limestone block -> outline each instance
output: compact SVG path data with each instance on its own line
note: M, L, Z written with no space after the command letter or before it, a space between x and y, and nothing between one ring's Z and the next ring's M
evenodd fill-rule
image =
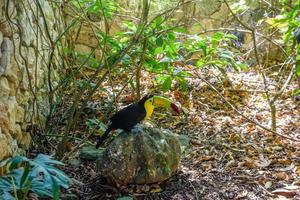
M22 36L23 42L24 42L26 46L30 46L35 38L35 36L34 32L32 28L33 22L32 23L32 18L28 18L25 10L22 10L18 17L19 17L19 22L21 26L22 30Z
M49 21L54 21L55 19L55 15L51 7L48 2L49 1L44 1L44 8L43 8L45 16Z
M17 141L21 141L22 139L22 130L20 125L18 124L16 124L15 127L15 131L13 135L13 136Z
M56 38L58 34L55 32L54 27L54 23L56 22L55 13L51 6L50 6L48 1L43 0L41 1L40 2L41 6L43 10L45 17L47 20L47 26L50 31L50 35L52 39ZM43 17L39 17L38 23L42 30L45 30L45 26ZM32 4L35 4L34 0ZM36 45L35 43L35 39L34 42L35 46ZM44 39L43 37L42 39Z
M17 85L18 85L19 81L18 77L19 69L17 65L12 64L6 72L6 77L8 80L10 84L11 93L14 89L16 89ZM16 94L14 93L9 94L12 96L13 96ZM22 80L21 78L20 80Z
M23 118L21 117L23 116L17 116L23 114L20 110L20 112L18 112L19 107L17 102L15 96L10 96L8 99L8 112L9 120L14 126L16 123L17 119ZM13 132L14 130L15 126L14 128L13 126Z
M28 133L23 133L23 136L21 141L20 142L20 146L25 149L28 149L30 146L32 139L30 134Z
M2 17L3 13L2 12L3 10L2 9L4 5L4 1L2 0L0 2L0 20ZM1 19L1 21L2 21L2 20Z
M0 152L0 160L1 160L11 155L12 155L13 151L12 153L11 143L12 141L7 138L5 134L2 133L2 130L0 126L0 147L1 145Z
M0 30L0 46L1 46L3 39L3 34ZM0 59L2 54L0 50L0 52Z
M223 24L226 19L227 21L227 19L223 17L225 16L229 16L230 12L227 7L226 4L222 3L224 4L219 5L219 7L218 12L216 12L211 15L211 19L214 19L212 23L213 24L212 28L214 28L222 26L222 24Z
M13 131L13 127L9 119L8 112L8 107L7 103L0 102L0 125L1 133L7 135L11 134Z
M12 128L13 132L15 129L14 125L16 124L16 120L17 110L18 104L16 98L17 97L11 96L8 99L7 103L8 107L8 115L10 123L13 125L13 130Z
M9 37L11 37L13 34L13 32L7 21L4 11L4 2L7 2L3 0L1 0L0 3L0 21L3 23L0 23L0 29L4 36ZM8 15L11 21L13 21L14 24L17 21L15 20L17 13L16 8L13 2L14 1L7 1L9 2L8 7Z
M198 12L196 13L201 13L201 15L208 17L210 16L219 10L220 6L221 6L222 2L218 0L202 0L201 2L197 3L197 7L196 5ZM220 18L224 20L224 15L223 18Z
M0 23L0 29L3 34L3 36L7 37L11 37L13 34L12 29L10 27L8 22L3 22L5 23ZM5 21L6 19L4 18L3 20Z
M5 73L11 62L11 55L13 51L13 47L12 43L9 38L5 37L4 36L1 46L1 51L2 55L0 59L0 76L4 74L6 74Z
M17 105L15 113L15 119L17 123L19 123L23 122L24 118L24 114L25 112L24 108L20 107L22 106Z
M35 55L35 50L31 47L29 47L28 50L28 64L29 68L33 68L35 65L36 55L35 57L36 53Z
M11 19L15 18L17 14L16 7L13 1L9 1L8 6L8 14L10 19Z
M25 90L18 90L20 91L16 94L16 99L17 97L18 101L27 112L28 109L28 99L30 99L31 95L31 93L29 91Z
M95 52L95 58L100 60L102 58L103 54L101 49L96 49Z
M25 149L28 149L30 145L31 141L31 137L29 133L23 132L20 125L18 124L16 124L15 129L15 137L19 146Z
M88 26L82 26L78 37L76 43L79 44L92 45L96 46L98 43L97 39L95 37L92 29ZM79 31L77 30L75 30L75 32L76 33L76 31ZM75 35L74 33L74 38L76 35L76 34Z
M0 101L7 100L9 96L10 92L10 88L9 83L6 77L2 76L0 76Z
M13 39L14 37L14 43L17 48L17 49L21 46L22 47L20 44L21 43L20 38L18 33L14 33L12 37ZM14 60L17 59L17 62L22 64L23 61L19 53L19 50L17 50L15 54L14 57L15 59L13 59L12 60L13 65L14 63L13 64ZM23 55L25 56L27 55L24 55L23 50L23 48L21 49L22 51L22 55Z
M81 44L76 44L75 47L75 51L81 54L88 54L93 50L91 48L85 45Z

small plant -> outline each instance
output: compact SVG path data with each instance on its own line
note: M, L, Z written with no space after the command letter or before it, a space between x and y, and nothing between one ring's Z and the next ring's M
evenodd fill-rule
M23 156L17 156L1 162L1 166L6 166L8 173L0 178L0 199L13 200L17 199L20 200L27 199L29 192L35 193L39 197L49 197L58 200L59 198L59 192L61 187L68 188L70 181L69 177L65 173L54 166L55 165L63 165L63 163L59 161L53 159L49 156L40 154L33 160L27 158Z

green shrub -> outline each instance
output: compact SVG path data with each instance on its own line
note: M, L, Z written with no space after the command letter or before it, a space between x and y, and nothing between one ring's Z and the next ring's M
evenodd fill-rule
M0 178L0 199L11 200L19 199L18 200L26 199L29 193L30 192L34 193L40 197L50 197L54 199L59 199L59 192L61 187L68 188L70 181L69 177L62 171L53 165L63 165L63 163L59 161L53 159L49 156L41 154L39 154L36 158L32 160L22 156L17 156L1 162L1 164L7 166L8 173Z

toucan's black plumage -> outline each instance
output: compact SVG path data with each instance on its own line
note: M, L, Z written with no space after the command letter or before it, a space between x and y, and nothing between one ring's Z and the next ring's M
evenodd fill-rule
M110 120L110 124L104 133L103 136L98 138L97 141L96 148L98 148L104 141L107 138L110 131L117 129L122 129L125 131L130 131L136 124L140 122L145 118L146 114L146 110L144 106L145 101L150 98L154 96L152 95L145 95L141 100L126 107L122 109L112 116Z

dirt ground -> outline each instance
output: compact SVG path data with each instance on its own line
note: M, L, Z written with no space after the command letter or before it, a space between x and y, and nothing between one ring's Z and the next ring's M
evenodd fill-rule
M225 100L198 78L190 78L188 82L188 92L182 92L175 89L163 95L170 97L184 108L186 113L178 117L169 112L162 112L158 110L150 120L154 124L158 124L177 133L189 136L191 148L184 152L180 166L176 174L165 182L149 185L132 185L122 188L117 188L108 184L97 174L94 162L84 161L78 166L66 165L64 169L71 177L77 180L79 184L74 184L66 193L76 194L77 199L116 199L121 197L125 200L130 198L137 199L184 199L188 200L195 199L283 199L287 198L300 199L300 146L299 142L284 138L264 130L253 123L244 118L230 107L227 102L233 104L240 113L266 127L270 127L271 116L264 92L264 86L260 76L251 71L240 73L228 73L232 84L220 84L215 76L200 75L219 90ZM291 84L276 103L277 113L277 132L300 140L300 102L290 94L297 86L296 82ZM100 93L94 97L99 106L98 115L103 115L108 108L106 103L108 97ZM119 97L120 106L126 105L130 99L130 90ZM270 80L269 90L275 91L277 81ZM142 83L146 87L151 87L151 81L145 78ZM89 141L94 142L95 137L91 136ZM120 85L114 87L122 87L121 80ZM150 92L146 90L142 93Z

